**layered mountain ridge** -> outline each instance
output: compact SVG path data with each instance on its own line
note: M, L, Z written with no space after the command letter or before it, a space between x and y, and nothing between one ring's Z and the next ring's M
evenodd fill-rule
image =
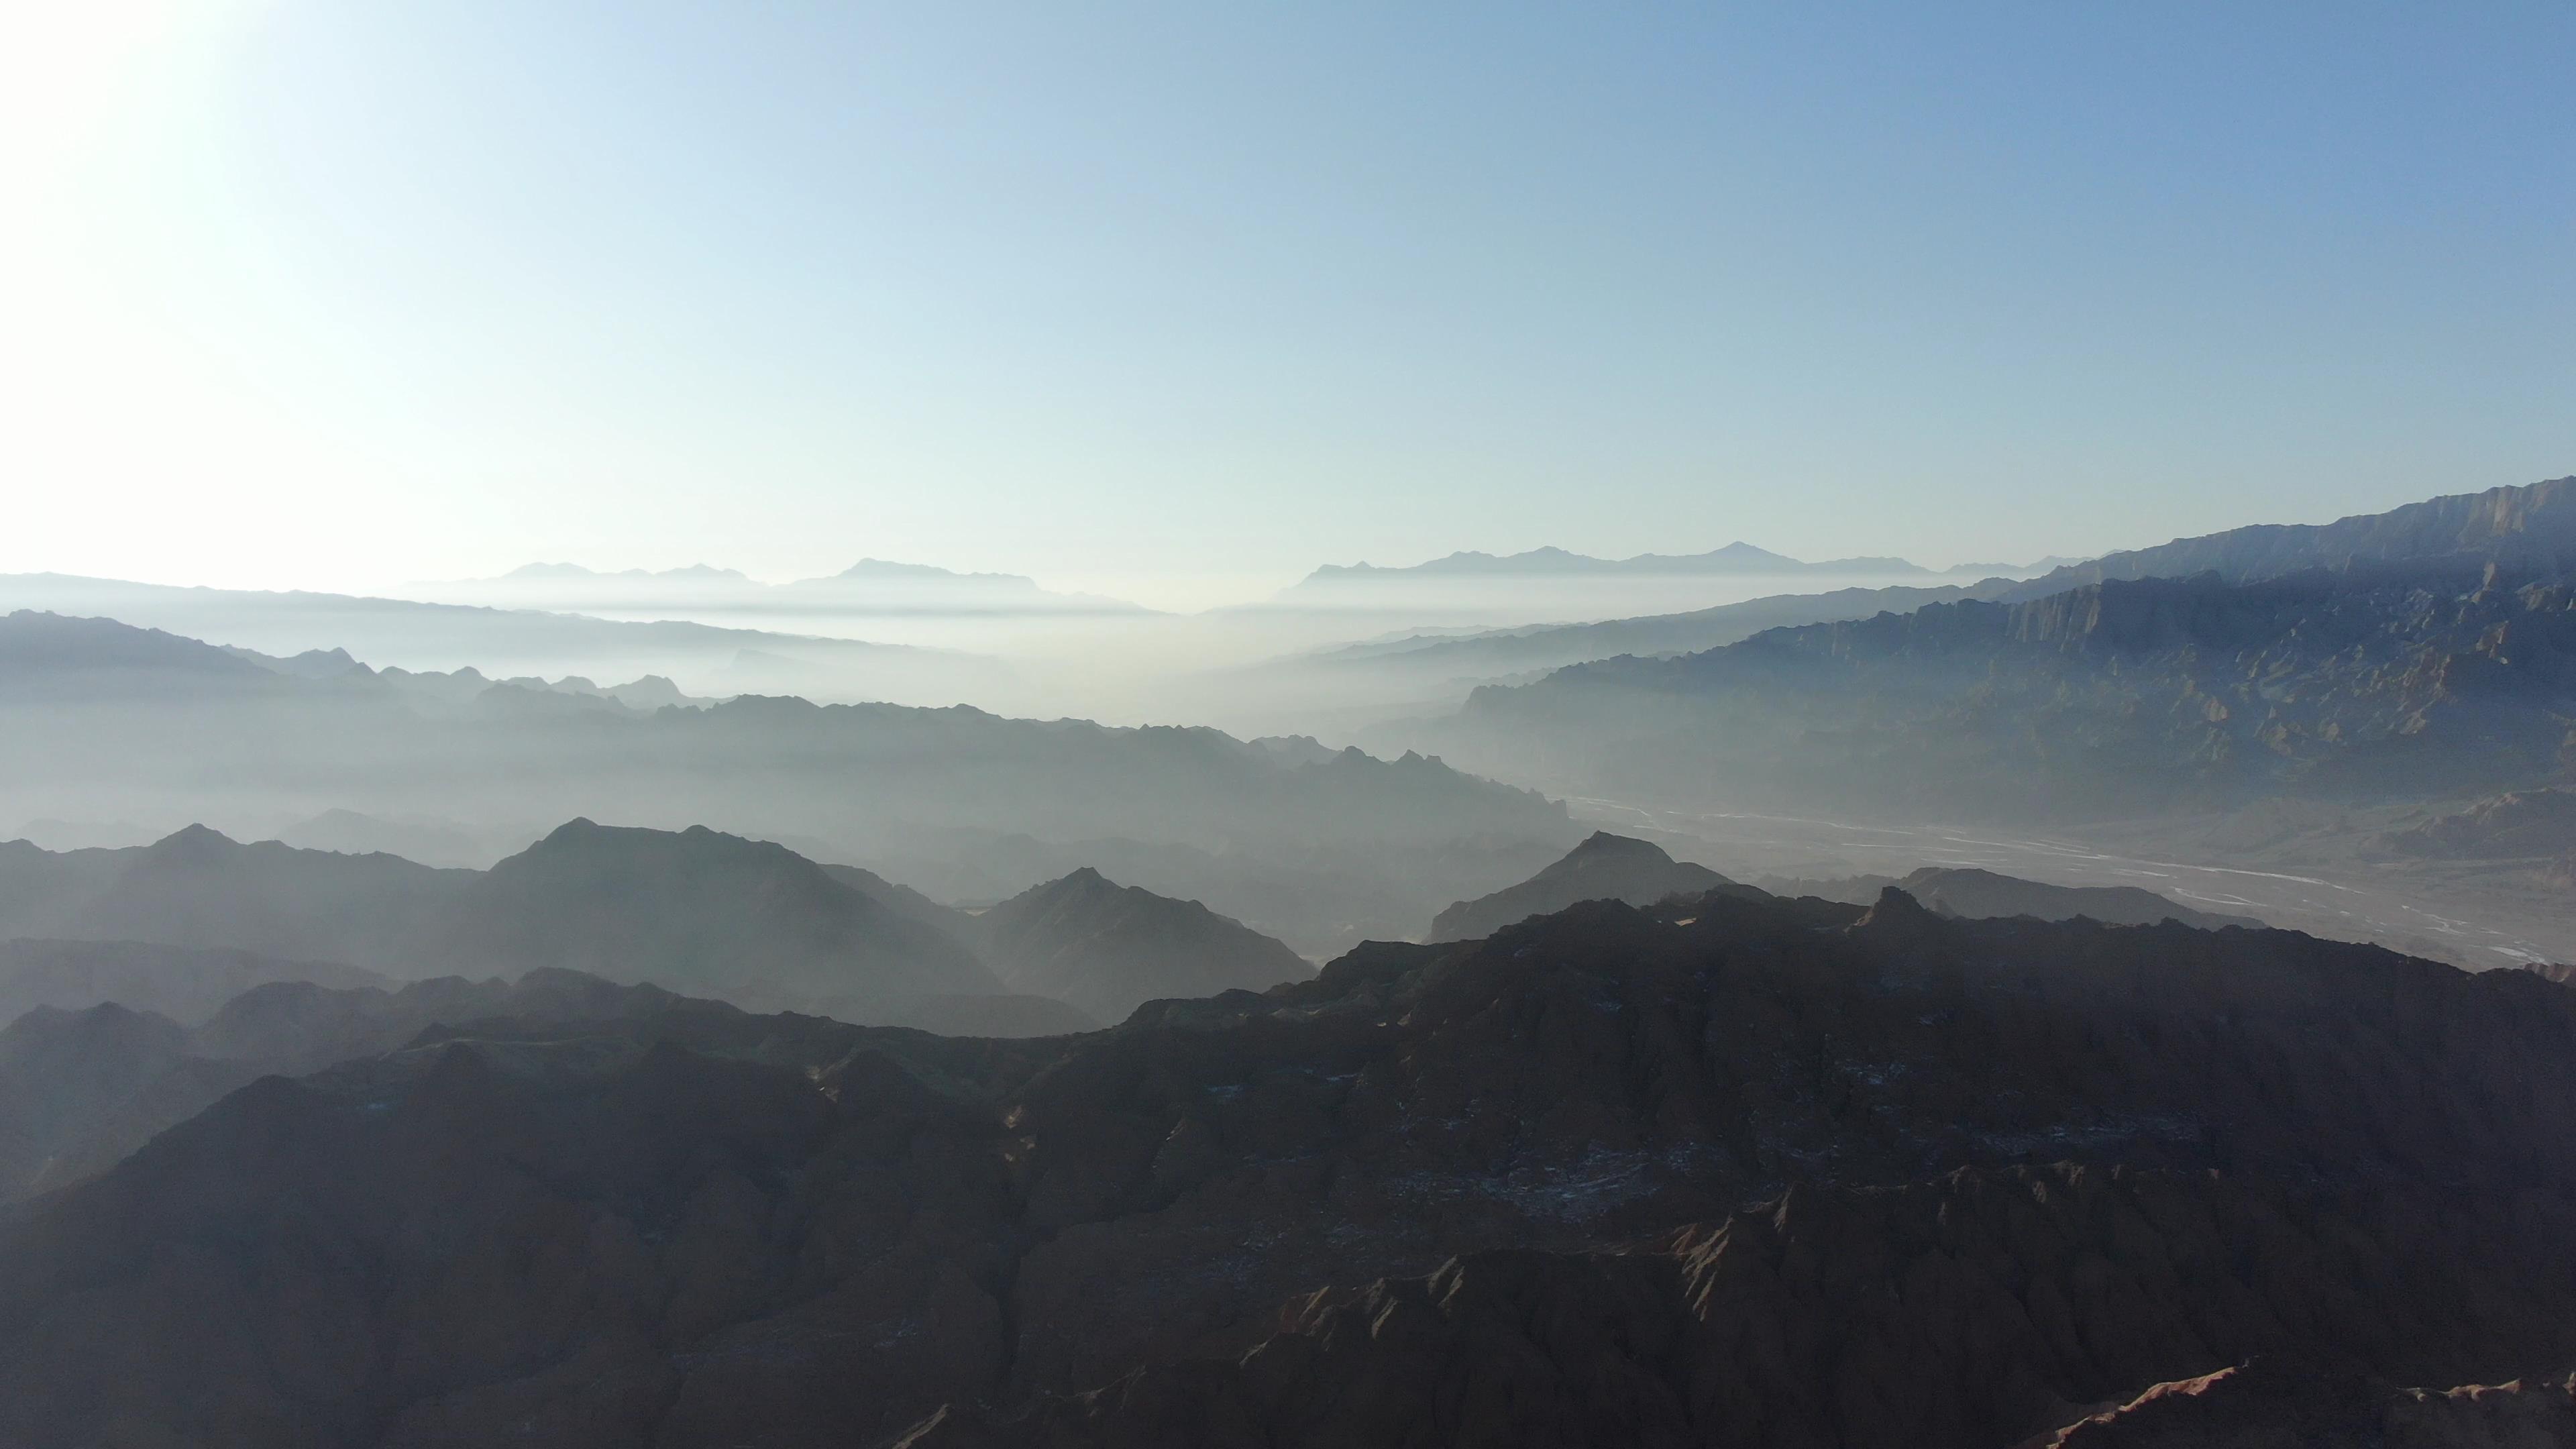
M621 705L483 684L464 703L433 706L379 673L312 680L259 668L215 648L110 623L20 613L0 620L0 655L17 648L33 662L0 674L0 695L44 705L15 716L14 753L0 775L36 815L137 804L204 815L247 793L319 810L549 827L615 803L624 819L702 823L752 838L823 840L837 856L958 899L993 899L1090 864L1160 895L1195 900L1317 956L1370 935L1404 935L1435 905L1518 877L1559 853L1575 834L1561 806L1412 754L1383 759L1352 750L1289 753L1203 728L1113 728L1081 720L1014 720L961 706L819 705L795 697L743 696L701 708L637 711ZM160 663L102 686L89 661L148 646ZM1024 840L1037 860L996 882L974 860Z

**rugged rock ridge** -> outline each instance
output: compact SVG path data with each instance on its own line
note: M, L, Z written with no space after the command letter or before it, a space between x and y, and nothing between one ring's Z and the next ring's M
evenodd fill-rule
M0 1437L33 1445L140 1436L262 1444L485 1442L506 1430L558 1444L840 1444L900 1436L946 1408L943 1433L1038 1424L1074 1443L1157 1443L1187 1424L1222 1444L1225 1406L1298 1401L1305 1425L1421 1424L1426 1444L1519 1425L1525 1444L1579 1443L1602 1424L1723 1441L2000 1445L2284 1342L2404 1383L2492 1383L2534 1370L2576 1321L2576 994L2524 972L2480 974L2279 932L1942 919L1896 892L1866 910L1736 892L1649 912L1597 901L1455 946L1371 946L1290 987L1149 1005L1117 1029L1053 1042L958 1042L703 1006L604 1026L480 1022L302 1083L258 1083L104 1175L0 1223ZM1496 1345L1527 1394L1468 1393ZM1180 1406L1142 1428L1098 1408L1117 1398Z
M1695 864L1679 862L1653 843L1605 832L1596 832L1566 855L1523 883L1475 900L1455 902L1434 919L1428 939L1435 942L1475 939L1532 916L1551 914L1586 900L1614 900L1633 905L1651 905L1672 896L1695 895L1734 884L1717 872Z

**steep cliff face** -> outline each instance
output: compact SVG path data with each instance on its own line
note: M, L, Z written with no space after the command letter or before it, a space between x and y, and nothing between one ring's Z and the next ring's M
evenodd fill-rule
M0 1222L0 1438L30 1445L143 1442L828 1445L944 1433L963 1443L1599 1442L1929 1444L1999 1448L2174 1381L2287 1347L2392 1383L2496 1383L2576 1355L2576 993L2526 972L2479 975L2285 933L1942 919L1895 892L1865 910L1735 891L1658 911L1595 902L1453 947L1372 946L1297 986L1149 1006L1117 1029L1053 1042L961 1042L732 1009L558 976L547 1008L423 1032L411 1048L238 1093L100 1177Z
M2230 584L2213 577L2105 582L2018 604L1967 601L1853 622L1771 631L1726 648L1666 661L1623 659L1569 668L1524 688L1480 690L1457 719L1434 733L1451 758L1590 793L1682 791L1739 803L1942 810L1992 818L2033 818L2225 805L2257 792L2399 797L2545 780L2563 770L2576 701L2576 598L2556 579L2524 580L2488 565L2464 571L2408 565Z

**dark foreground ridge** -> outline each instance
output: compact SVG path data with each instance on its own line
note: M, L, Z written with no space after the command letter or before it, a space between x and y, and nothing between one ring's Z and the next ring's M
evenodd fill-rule
M1118 1029L1046 1041L978 1042L738 1010L556 979L544 1016L449 1022L314 1077L256 1081L93 1181L19 1207L0 1226L0 1442L352 1445L1520 1444L2016 1445L2068 1430L2070 1443L2217 1442L2142 1438L2139 1395L2245 1364L2297 1366L2281 1393L2197 1392L2197 1412L2275 1412L2287 1396L2349 1418L2502 1414L2507 1398L2438 1392L2568 1371L2576 1342L2576 992L2525 971L2480 974L2282 932L1940 918L1893 891L1867 909L1733 890L1650 910L1597 901L1456 946L1365 946L1295 986L1148 1005Z

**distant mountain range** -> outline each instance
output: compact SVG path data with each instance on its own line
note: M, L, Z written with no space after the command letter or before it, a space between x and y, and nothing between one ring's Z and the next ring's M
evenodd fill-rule
M507 608L321 593L184 588L54 574L0 575L0 614L19 611L103 618L299 662L334 653L347 662L434 672L473 667L505 676L659 676L681 679L700 695L794 692L828 698L876 698L944 705L1009 689L1015 676L997 660L968 653L672 620L638 621L589 617L548 608ZM303 672L326 670L338 661L318 660Z
M1997 578L1978 585L1904 585L1776 595L1689 612L1584 623L1454 634L1421 634L1340 647L1310 657L1314 665L1341 672L1398 671L1415 674L1490 675L1559 668L1569 664L1624 655L1645 656L1697 652L1733 642L1771 628L1870 616L1963 599L2003 597L2013 589L2011 580Z
M1602 559L1549 546L1504 556L1466 550L1410 566L1324 565L1294 587L1299 591L1349 585L1477 579L1610 577L1614 576L1775 575L1894 578L1937 575L1985 577L1989 573L2019 576L2045 571L2066 561L2052 558L2027 567L1972 564L1938 572L1895 557L1853 557L1814 562L1802 561L1739 541L1703 553L1683 555L1646 554L1620 559Z
M568 562L538 562L520 566L492 580L480 580L472 582L528 581L580 581L604 579L665 581L678 583L745 584L753 582L741 571L700 564L655 571L636 568L613 571L599 571Z

